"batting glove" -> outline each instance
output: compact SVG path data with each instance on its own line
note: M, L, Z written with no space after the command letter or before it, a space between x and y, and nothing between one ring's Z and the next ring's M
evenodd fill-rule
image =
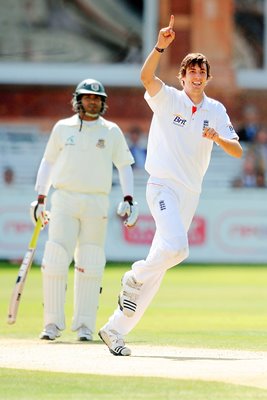
M42 195L39 195L37 201L33 201L31 204L30 211L31 218L34 225L35 225L38 219L39 218L40 218L42 225L42 229L47 225L50 219L50 214L46 209L46 197Z
M131 196L125 196L123 201L119 203L117 210L117 214L121 217L125 218L124 223L125 226L130 227L134 226L136 224L138 217L138 204L137 202L133 202L133 200Z

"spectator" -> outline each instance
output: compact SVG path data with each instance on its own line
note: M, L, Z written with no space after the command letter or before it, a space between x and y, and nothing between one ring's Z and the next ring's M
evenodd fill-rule
M127 136L128 136L128 144L131 152L134 158L135 162L132 166L136 169L143 169L145 164L146 156L147 151L144 143L143 136L142 132L139 126L135 125L130 128L130 129Z
M8 166L4 168L3 176L4 184L7 186L11 186L14 182L14 172L12 168Z
M253 155L246 157L246 159L245 159L240 177L238 177L233 181L232 186L236 188L247 187L256 187L257 182L256 175L255 160Z
M266 187L265 178L265 171L260 168L255 168L254 164L251 161L251 159L247 159L244 164L244 167L241 176L234 179L232 183L232 187L237 188L264 188Z
M265 173L264 171L259 169L256 173L256 187L260 188L264 188L266 187L265 178Z
M258 131L256 135L255 136L253 144L252 143L248 149L247 154L249 156L253 156L255 160L255 164L256 168L261 169L266 172L267 166L267 128L266 126L262 126Z
M258 131L260 127L259 118L259 113L257 109L254 105L249 105L244 108L243 113L243 123L239 130L237 132L240 141L249 142L253 142Z
M236 178L233 182L233 187L266 187L266 181L265 179L267 167L267 127L261 127L258 131L256 135L253 143L249 144L243 166L241 177Z

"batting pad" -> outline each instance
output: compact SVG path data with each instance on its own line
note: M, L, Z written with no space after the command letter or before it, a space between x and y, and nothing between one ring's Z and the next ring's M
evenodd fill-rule
M68 269L70 260L67 253L62 246L49 240L46 244L42 265L43 287L44 311L44 324L45 326L51 323L56 325L61 330L65 329L65 315L64 310L66 294Z
M96 320L102 277L106 261L104 251L101 247L93 245L82 245L77 251L75 255L76 262L75 263L74 292L74 314L72 324L72 330L75 331L84 325L94 333Z

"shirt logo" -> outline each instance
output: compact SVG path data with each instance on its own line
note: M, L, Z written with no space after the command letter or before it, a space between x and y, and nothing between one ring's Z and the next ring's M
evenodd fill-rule
M204 129L209 127L209 121L208 120L204 120L203 123L203 131Z
M231 133L235 132L234 131L234 129L232 125L228 125L228 127Z
M75 145L75 137L73 136L69 136L71 137L68 137L65 144L66 146L71 145Z
M97 147L101 149L102 149L106 147L105 144L105 140L103 139L99 139L96 145L96 147Z
M181 127L184 127L186 123L187 122L185 118L179 114L175 115L175 117L173 121L173 124L177 125Z
M159 203L160 210L162 211L166 210L165 200L164 202L164 200L160 200Z

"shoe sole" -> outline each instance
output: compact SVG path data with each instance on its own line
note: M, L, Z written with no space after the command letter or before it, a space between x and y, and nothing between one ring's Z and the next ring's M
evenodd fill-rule
M55 336L49 336L49 334L47 333L42 333L44 334L40 334L39 338L42 340L44 340L53 341L61 336L61 334L59 333Z
M115 356L130 356L131 354L131 350L126 347L118 346L115 350L117 351L115 351L111 349L106 341L103 336L103 332L102 334L100 330L98 333L98 335L102 341L106 344L109 349L110 353L114 355ZM128 354L122 354L122 351L126 349ZM107 336L108 338L108 335Z
M91 338L86 337L82 336L83 337L79 337L78 340L78 341L87 342L85 341L90 342L94 340Z
M52 338L48 335L43 335L39 337L41 338L39 339L44 340L53 341L57 338L56 337Z

